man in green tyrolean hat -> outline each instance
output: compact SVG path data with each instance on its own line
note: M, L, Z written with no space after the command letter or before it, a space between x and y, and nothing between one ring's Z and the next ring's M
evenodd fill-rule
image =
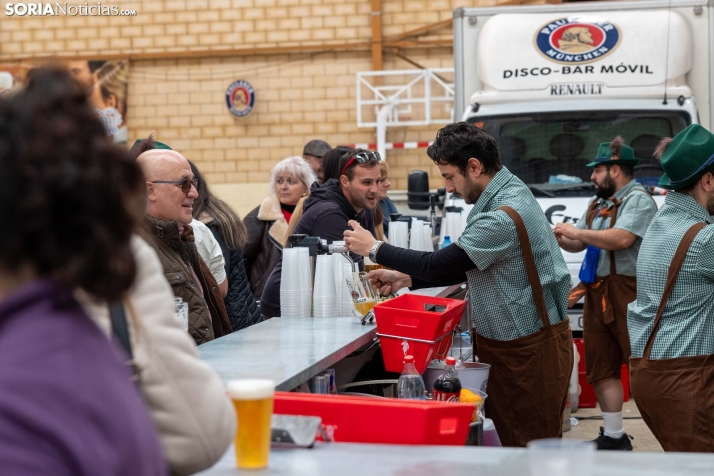
M634 178L634 167L640 162L632 148L625 145L622 137L617 136L612 142L601 142L593 161L586 165L593 168L591 179L595 185L596 195L592 198L586 211L576 225L558 223L554 231L561 247L567 251L578 252L588 249L580 274L581 283L575 292L584 290L583 327L587 381L594 386L602 412L604 425L595 441L599 449L620 450L633 450L622 423L623 389L621 379L622 364L629 362L630 346L627 324L627 305L636 298L636 265L639 248L648 226L657 210L657 206L647 192Z
M660 186L669 190L664 203L650 225L642 243L637 264L639 282L636 300L629 305L627 317L631 343L631 386L636 403L645 421L665 451L714 452L711 436L714 432L714 396L710 393L714 382L714 318L714 254L714 211L714 135L699 124L692 124L671 139L664 139L656 149L665 173L659 182Z

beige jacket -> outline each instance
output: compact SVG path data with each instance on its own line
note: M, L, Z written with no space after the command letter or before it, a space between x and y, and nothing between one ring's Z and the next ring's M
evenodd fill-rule
M142 239L135 235L131 242L138 269L135 283L125 302L135 362L139 373L141 390L159 433L163 449L173 475L188 475L208 468L221 458L231 443L236 430L236 419L232 403L226 395L223 383L217 373L206 363L201 360L192 339L176 318L172 291L164 276L163 270L155 251ZM111 325L106 304L94 302L85 294L78 293L77 298L91 317L109 336Z

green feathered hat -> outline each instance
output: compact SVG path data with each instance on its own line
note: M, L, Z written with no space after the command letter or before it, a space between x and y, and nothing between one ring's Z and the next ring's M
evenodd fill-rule
M166 144L152 139L154 149L157 149L172 150L172 148ZM133 145L132 146L131 150L132 152L136 150L139 146L141 144L147 140L145 139L137 139Z
M634 151L631 147L624 145L624 141L621 136L617 136L612 142L604 142L600 144L594 160L585 166L594 167L598 165L630 165L634 166L640 164L640 159L634 156Z
M670 142L666 139L661 142L654 155L661 154L661 165L665 172L659 182L659 186L671 190L678 190L694 183L706 173L714 170L714 135L699 124L692 124L679 133Z

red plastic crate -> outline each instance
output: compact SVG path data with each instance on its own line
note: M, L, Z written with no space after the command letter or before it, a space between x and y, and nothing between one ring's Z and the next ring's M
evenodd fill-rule
M414 358L414 364L417 371L421 374L423 374L432 360L436 358L440 360L444 360L453 342L453 334L449 333L444 335L436 341L424 341L407 338L389 336L378 333L384 361L385 369L390 372L401 373L404 367L403 360L405 355L412 355Z
M623 364L621 371L621 380L623 387L623 402L629 401L630 392L629 377L629 370L627 366Z
M317 416L321 418L323 431L336 442L423 445L456 445L461 446L465 444L474 408L470 403L453 403L388 399L352 396L305 394L282 392L275 392L274 414Z
M580 338L574 338L573 340L579 355L580 356L576 357L578 364L578 372L585 373L586 371L585 363L584 344L584 339Z
M430 341L434 341L454 329L459 322L466 306L465 302L460 300L432 297L408 293L376 305L374 311L378 332L382 334ZM431 305L442 306L446 308L443 312L427 311L425 307Z
M586 377L584 346L584 342L582 338L573 339L579 356L576 356L578 363L579 383L580 387L579 408L594 408L597 403L595 391L593 386L587 382ZM629 371L627 365L623 364L621 371L621 380L623 388L623 402L629 401L630 390L629 383Z
M578 378L579 386L579 393L578 408L595 408L597 405L597 400L595 391L594 386L587 382L585 372L579 372Z
M386 371L401 373L403 369L403 359L405 355L413 355L415 359L415 366L418 372L423 373L433 358L444 359L453 341L452 331L458 324L466 306L465 301L412 294L406 294L374 306L374 310ZM431 306L443 306L443 310L439 312L425 310Z

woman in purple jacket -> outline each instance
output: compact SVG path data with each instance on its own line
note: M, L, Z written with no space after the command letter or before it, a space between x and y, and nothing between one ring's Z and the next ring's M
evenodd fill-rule
M110 343L74 300L71 290L79 288L100 299L111 302L118 299L132 285L136 268L130 249L130 238L137 217L130 204L140 200L144 179L127 152L111 144L100 121L78 84L66 70L43 68L29 71L27 88L0 96L0 201L3 205L3 225L0 229L0 466L2 474L71 476L107 475L158 476L167 472L158 437L118 347Z

